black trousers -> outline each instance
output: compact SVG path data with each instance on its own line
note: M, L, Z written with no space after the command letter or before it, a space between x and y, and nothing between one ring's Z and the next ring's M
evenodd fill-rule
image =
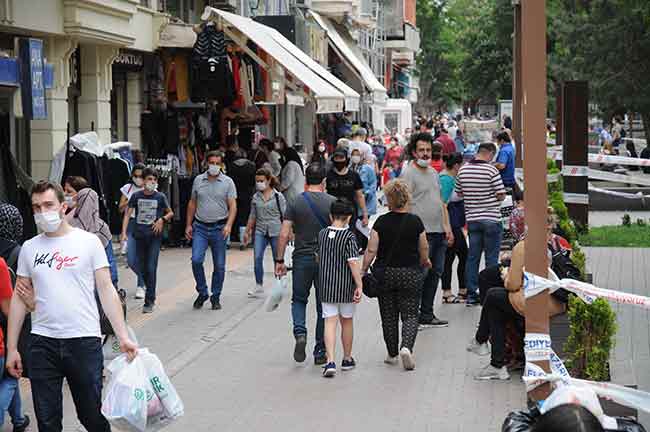
M446 291L451 289L451 285L453 269L453 264L456 256L460 260L457 269L457 273L459 290L463 290L466 289L465 276L465 269L468 253L468 249L466 239L462 228L455 228L452 230L454 237L454 243L451 247L447 247L443 272L442 277L442 289Z
M505 288L496 287L490 289L485 297L480 319L479 326L475 336L478 343L485 343L491 338L492 349L491 352L491 365L497 368L504 367L505 349L505 328L507 322L523 320L523 317L516 312L509 301L508 292Z
M505 288L503 280L501 277L500 269L499 265L486 268L479 273L479 281L480 301L482 305L485 300L487 294L490 289L496 287Z
M416 267L406 268L396 268L386 267L384 289L378 298L384 339L388 353L392 357L397 356L399 351L399 321L401 316L402 326L402 339L401 346L413 351L419 324L418 320L421 292L424 275L422 269Z

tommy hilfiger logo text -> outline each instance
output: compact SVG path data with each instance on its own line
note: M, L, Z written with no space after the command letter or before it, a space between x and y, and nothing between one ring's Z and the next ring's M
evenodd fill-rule
M55 268L56 270L60 270L65 267L74 267L75 263L79 257L70 257L62 255L59 251L52 254L48 253L40 254L36 253L34 263L34 268L35 268L41 265L46 265L50 268Z

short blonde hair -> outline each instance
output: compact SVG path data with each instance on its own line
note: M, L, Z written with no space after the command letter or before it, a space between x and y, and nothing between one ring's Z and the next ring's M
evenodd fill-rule
M390 181L384 187L384 193L387 200L388 206L391 210L403 208L408 205L411 199L411 194L408 185L404 180L398 178Z

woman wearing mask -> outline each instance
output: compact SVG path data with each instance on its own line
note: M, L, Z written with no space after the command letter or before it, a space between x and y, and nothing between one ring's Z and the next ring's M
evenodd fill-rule
M281 181L279 189L284 195L287 202L291 202L293 200L304 191L305 180L304 171L301 158L295 149L286 146L286 144L282 138L279 139L281 143L280 152L283 156L284 164L281 173Z
M449 220L454 238L454 243L447 249L442 277L443 303L459 303L466 298L467 294L465 282L465 269L468 253L466 238L463 229L465 225L465 213L463 201L454 191L457 173L463 162L463 157L461 153L454 153L445 156L445 168L440 175L441 196L447 208L449 216ZM459 260L457 269L458 285L458 296L453 295L451 289L451 284L453 269L453 265L456 255Z
M137 286L135 296L136 299L144 299L145 293L144 284L144 280L140 272L137 257L135 239L133 235L134 223L134 214L129 222L127 230L127 239L126 243L127 262L129 267L135 274L137 278ZM127 210L129 200L133 194L143 190L144 181L143 178L143 171L145 167L143 164L136 164L132 171L131 181L122 187L120 190L122 194L119 204L119 209L122 214Z
M318 163L325 167L329 170L329 166L327 166L329 159L329 155L327 149L326 143L322 140L314 144L313 149L312 157L310 163Z
M67 207L65 218L70 222L74 212L73 213L75 202L74 204L74 199L80 190L90 187L86 179L82 177L78 176L68 176L64 182L65 202L68 208Z
M264 255L268 245L270 244L274 258L276 255L277 243L286 207L286 201L283 195L276 190L277 181L268 169L259 169L256 173L256 192L251 201L251 209L244 237L244 244L248 244L252 236L254 243L254 268L256 283L248 292L249 297L256 297L263 294L263 279L264 271L263 267Z
M264 152L268 160L268 162L264 164L263 168L268 168L273 176L276 177L280 175L282 167L281 162L281 158L280 154L276 150L275 145L273 141L266 139L262 139L259 144L260 150Z
M373 154L370 159L365 161L363 160L359 149L353 149L351 156L351 169L359 174L363 185L363 192L365 200L368 216L376 214L377 210L376 201L377 179L374 168L375 164Z

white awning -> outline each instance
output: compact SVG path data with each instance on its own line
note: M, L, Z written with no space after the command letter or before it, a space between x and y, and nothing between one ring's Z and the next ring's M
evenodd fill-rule
M361 76L364 85L372 95L373 104L384 105L387 99L387 92L385 88L379 81L369 66L352 41L341 36L329 19L322 17L311 9L309 12L314 19L326 32L331 44L340 54L356 71Z
M207 6L201 19L207 20L216 15L220 16L224 21L234 29L240 32L262 49L295 78L309 88L316 101L317 108L316 113L330 113L343 112L345 99L344 94L295 57L286 53L299 51L299 48L287 41L291 46L286 48L278 42L274 36L275 30L271 28L247 18Z
M356 91L340 80L326 69L301 50L296 48L291 42L275 29L271 29L273 34L273 38L300 61L321 77L327 81L342 92L345 97L345 111L359 111L360 100L360 96Z

